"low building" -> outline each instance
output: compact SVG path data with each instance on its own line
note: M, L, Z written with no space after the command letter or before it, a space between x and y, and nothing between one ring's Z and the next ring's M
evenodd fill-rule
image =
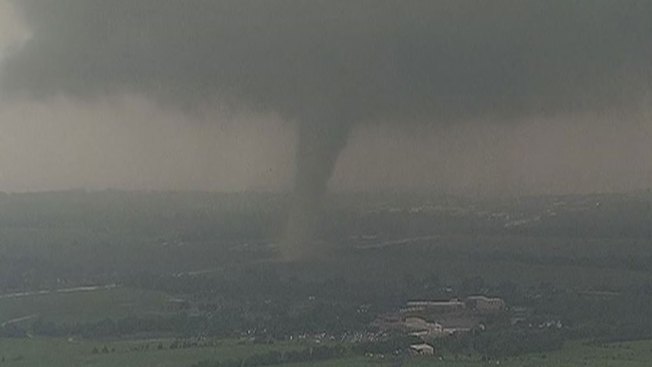
M466 306L470 309L482 313L494 313L502 311L506 309L506 305L504 301L500 298L492 298L484 296L471 296L466 299Z
M437 321L442 325L442 331L445 336L461 335L469 332L475 329L483 327L482 321L482 317L476 315L468 314L467 314L443 318Z
M440 337L444 335L444 331L442 325L436 322L429 322L421 318L417 317L407 317L402 324L405 331L409 333L409 335L418 337L423 339L428 338L433 338Z
M411 332L407 335L423 339L428 338L432 335L431 334L428 330L421 330L417 331Z
M465 309L466 306L465 303L457 299L453 299L444 301L432 300L415 300L406 302L406 307L402 309L402 313L425 312L430 312L439 313L459 311Z
M410 351L415 354L418 355L430 355L430 356L434 355L434 347L428 344L422 343L424 344L416 344L410 345Z
M417 317L407 317L403 323L406 329L412 331L417 331L426 330L432 332L442 331L442 324L429 322L421 318Z

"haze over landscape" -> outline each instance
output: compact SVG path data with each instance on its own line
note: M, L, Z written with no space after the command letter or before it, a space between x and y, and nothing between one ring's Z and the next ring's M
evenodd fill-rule
M573 367L580 366L649 367L652 353L652 0L0 0L0 366L14 367L463 367Z

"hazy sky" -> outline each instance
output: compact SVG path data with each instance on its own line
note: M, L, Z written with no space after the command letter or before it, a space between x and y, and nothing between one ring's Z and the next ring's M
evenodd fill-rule
M9 91L0 98L0 190L11 191L87 188L238 190L288 188L292 182L297 121L332 106L356 122L336 166L331 186L337 189L428 188L463 194L515 194L637 190L652 186L652 114L649 71L652 39L649 1L606 1L550 2L516 1L480 2L475 1L410 2L410 6L372 2L322 2L296 7L301 2L279 1L277 6L256 6L264 2L219 2L193 1L196 11L179 8L181 2L133 1L18 1L19 8L0 0L0 61L5 60L0 88Z

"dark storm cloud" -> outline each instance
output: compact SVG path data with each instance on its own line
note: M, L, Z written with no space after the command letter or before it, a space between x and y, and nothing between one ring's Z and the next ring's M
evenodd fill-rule
M417 1L328 1L98 0L22 0L14 2L33 34L19 51L9 56L2 71L0 84L7 92L39 97L63 92L83 98L126 91L142 93L170 105L193 109L216 100L250 110L273 112L298 123L297 174L296 178L297 210L291 215L290 228L299 227L295 242L302 242L315 212L339 154L354 124L380 121L397 125L413 122L441 124L490 116L492 121L515 120L532 115L553 115L576 111L592 111L626 105L647 90L651 79L650 64L652 53L652 1L583 0Z
M652 2L603 0L503 1L278 1L62 0L56 1L22 0L14 2L32 30L33 38L7 61L2 82L8 89L28 91L36 95L61 91L85 96L124 89L135 90L192 103L217 95L255 107L272 109L293 118L338 109L356 121L392 115L400 117L469 114L482 112L509 113L537 109L545 111L602 105L606 101L621 100L637 87L631 83L648 81L652 39Z

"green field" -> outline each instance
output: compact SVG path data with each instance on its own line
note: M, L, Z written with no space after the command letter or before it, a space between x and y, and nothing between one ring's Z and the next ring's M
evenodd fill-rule
M404 367L474 367L495 366L520 367L577 367L581 366L598 367L647 367L652 365L652 339L634 342L609 344L602 346L591 345L581 342L570 343L562 350L558 352L533 354L496 361L483 362L477 359L462 359L456 360L449 356L443 360L428 357L405 359ZM356 367L379 366L393 366L395 363L359 358L348 359L309 364L309 366L331 367L348 366Z
M602 367L646 367L652 365L652 340L646 340L633 342L608 344L603 346L592 345L579 341L569 343L559 352L539 353L500 360L499 366L518 367L575 367L579 366ZM406 365L412 367L430 366L475 367L497 365L498 361L488 362L464 360L456 361L434 361L427 359L413 360Z
M109 318L114 318L148 314L161 312L170 297L161 292L117 287L117 288L57 293L11 296L0 296L0 323L21 318L38 317L57 322L94 321Z
M85 341L58 339L36 338L38 339L0 339L0 358L4 358L3 366L38 367L80 367L84 366L107 367L185 367L202 360L223 360L246 357L253 354L276 350L280 351L306 347L302 343L277 343L273 345L242 344L232 340L220 340L216 346L170 350L167 346L172 340L167 339L122 341ZM640 367L649 366L652 359L652 340L611 344L604 346L587 345L581 342L569 343L562 351L550 353L540 353L500 360L499 365L511 367L537 367L541 366L558 367L593 366L620 367ZM476 367L496 365L498 361L484 362L477 359L455 359L449 356L443 360L436 358L413 358L405 360L403 366L414 367L437 366L446 367ZM286 366L303 367L307 366L322 367L364 367L375 366L382 367L395 365L393 361L355 357L310 363L299 363ZM93 353L94 348L101 349L105 346L115 352L105 353ZM159 343L167 347L163 350L156 349ZM147 344L148 350L142 350Z
M273 345L241 345L232 340L220 341L216 347L200 347L184 349L168 349L171 339L161 339L122 341L96 341L38 338L36 339L0 339L0 358L5 357L4 365L10 366L41 367L69 367L84 366L107 367L153 366L162 367L179 367L188 366L199 361L208 359L216 360L245 357L254 353L262 353L273 349L278 350L290 350L291 345L278 343ZM109 353L93 353L94 347L101 351L104 346L113 351ZM159 344L165 345L165 349L161 350L156 349ZM148 350L142 350L146 345ZM140 349L135 352L134 348Z

